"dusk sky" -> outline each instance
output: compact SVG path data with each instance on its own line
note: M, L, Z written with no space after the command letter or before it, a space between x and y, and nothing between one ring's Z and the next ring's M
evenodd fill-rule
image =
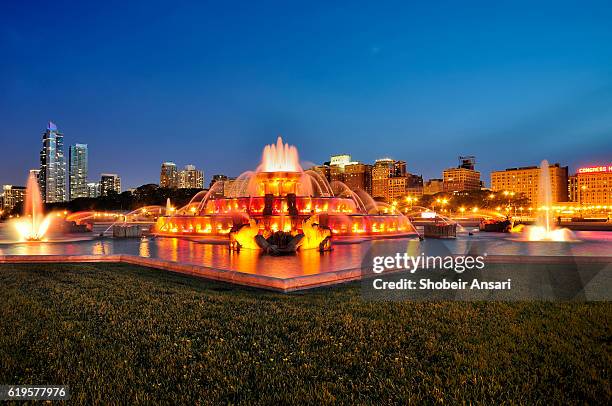
M0 184L24 184L28 169L37 167L42 133L49 119L65 134L65 144L88 143L90 180L98 180L101 172L119 173L125 188L158 182L161 161L194 164L205 171L206 184L216 172L234 176L257 166L264 144L273 143L279 135L298 148L303 163L321 163L336 153L350 153L356 161L369 162L384 156L405 160L409 171L428 178L441 177L442 169L457 165L458 154L473 154L488 186L490 170L537 164L543 159L575 167L612 162L612 2L590 2L494 2L346 2L192 2L78 2L22 1L3 2L0 8L0 111L1 133Z

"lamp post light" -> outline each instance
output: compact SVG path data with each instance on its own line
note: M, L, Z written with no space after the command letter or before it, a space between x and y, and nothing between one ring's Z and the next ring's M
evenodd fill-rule
M488 195L488 199L489 199L491 203L490 204L492 204L496 196L496 195L492 193ZM485 203L485 206L489 208L489 203Z
M405 199L405 200L408 204L410 208L411 210L413 206L413 201L414 203L417 199L416 197L408 196Z
M448 204L448 199L444 198L443 200L442 198L442 204L443 210L447 210L443 208ZM449 218L450 216L450 211L449 213Z

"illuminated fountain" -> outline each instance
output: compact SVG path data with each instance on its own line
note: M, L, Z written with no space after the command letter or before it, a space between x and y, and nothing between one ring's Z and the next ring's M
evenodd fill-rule
M527 241L569 241L573 240L573 234L569 229L556 227L552 211L553 203L551 182L550 177L549 164L547 160L542 160L540 167L538 203L538 211L535 225L525 227L524 231Z
M352 236L384 237L397 236L418 236L416 230L405 216L391 206L374 201L365 191L353 191L341 182L330 182L313 170L303 170L299 163L298 151L295 147L284 143L279 136L276 144L268 145L263 150L261 163L256 170L243 173L228 186L228 182L216 182L209 191L199 193L185 206L168 215L159 218L156 225L156 233L160 235L224 235L250 224L244 234L252 235L256 226L262 234L268 235L279 231L296 235L311 232L325 238L321 230L328 229L334 238ZM306 236L301 249L312 248L317 245L312 237Z
M43 214L43 205L39 187L35 176L31 172L27 184L23 216L12 221L20 241L43 241L51 222L51 216Z

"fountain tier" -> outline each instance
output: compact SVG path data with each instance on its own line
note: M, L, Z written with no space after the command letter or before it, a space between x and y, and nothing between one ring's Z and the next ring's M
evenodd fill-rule
M256 171L243 174L235 182L230 191L216 183L209 192L196 195L189 204L177 211L175 215L159 217L156 227L157 233L168 235L222 235L254 218L262 231L302 232L302 222L314 215L318 215L319 224L330 228L334 235L375 235L379 236L416 235L416 230L405 216L388 206L378 205L368 196L367 203L357 194L344 186L336 195L326 179L311 171L302 171L295 147L284 144L279 136L278 143L264 147L262 162ZM366 193L361 190L361 197Z

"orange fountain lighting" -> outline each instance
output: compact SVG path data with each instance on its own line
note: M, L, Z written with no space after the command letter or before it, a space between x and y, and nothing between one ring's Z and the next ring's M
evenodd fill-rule
M552 202L552 195L550 175L548 170L549 166L548 161L543 160L541 166L538 202L541 206L538 209L538 214L536 220L536 225L525 227L526 235L528 241L554 241L558 242L565 241L571 241L573 237L570 230L563 228L557 228L554 222L553 216L551 212Z
M14 221L14 227L18 234L20 240L25 241L42 241L49 227L51 219L49 215L45 216L43 210L42 200L39 187L34 174L30 174L27 183L24 210L24 216Z
M265 145L262 155L262 161L258 171L263 172L301 172L302 169L299 163L299 155L296 147L288 144L284 144L282 138L279 136L276 144Z
M187 206L157 218L156 229L158 234L182 235L197 234L223 235L229 233L233 226L243 228L232 234L235 242L244 248L249 245L245 240L250 240L252 231L304 233L305 237L300 249L317 248L322 241L319 235L303 228L309 218L322 221L321 230L329 229L337 235L356 235L417 234L409 219L390 207L381 210L372 199L372 206L367 206L358 194L335 194L327 179L319 177L314 171L304 171L299 162L297 147L285 144L280 136L276 143L265 146L260 164L255 171L242 174L226 196L224 191L207 192L203 197L197 194ZM244 229L244 219L257 219L258 227ZM448 204L449 200L444 198L443 205ZM412 197L411 202L418 200Z

